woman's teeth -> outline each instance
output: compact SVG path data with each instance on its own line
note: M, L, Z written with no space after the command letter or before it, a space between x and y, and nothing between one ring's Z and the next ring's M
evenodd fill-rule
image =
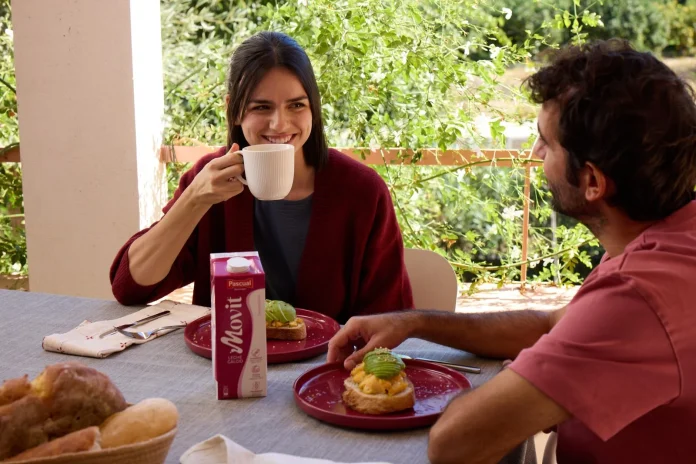
M265 139L270 142L276 144L283 144L287 143L292 139L294 135L288 135L290 136L278 137L264 136Z

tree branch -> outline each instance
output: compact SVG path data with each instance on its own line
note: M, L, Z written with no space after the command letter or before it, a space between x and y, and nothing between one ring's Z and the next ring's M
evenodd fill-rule
M16 96L16 88L2 78L0 78L0 83L4 84L7 88L9 88Z

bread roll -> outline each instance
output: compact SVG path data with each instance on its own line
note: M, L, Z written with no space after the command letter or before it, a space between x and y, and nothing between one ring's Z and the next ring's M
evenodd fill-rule
M42 399L35 395L29 394L22 398L7 405L0 407L0 460L10 457L48 441L48 437L43 430L43 425L50 420L49 410Z
M113 385L108 377L95 369L75 362L57 364L49 366L31 383L29 392L22 398L0 407L0 459L5 459L59 437L84 428L101 424L109 416L126 408L126 403L120 391Z
M306 339L307 335L307 329L304 321L296 327L289 327L285 326L281 327L266 327L266 333L267 339L297 341Z
M142 401L108 418L100 427L102 437L101 444L103 449L112 448L144 441L157 437L170 431L175 428L178 420L178 412L176 406L168 400L160 398L151 398Z
M99 444L100 438L99 427L93 426L69 434L23 452L3 462L12 462L24 460L51 457L71 453L91 451L95 451L101 449Z
M28 376L24 375L23 377L7 380L0 387L0 406L4 406L20 399L28 394L31 388L31 385L28 380Z

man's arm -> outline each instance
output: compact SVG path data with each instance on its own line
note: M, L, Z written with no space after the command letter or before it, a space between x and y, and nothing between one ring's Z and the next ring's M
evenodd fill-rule
M554 317L553 312L532 310L477 313L448 313L437 311L417 311L414 317L418 320L414 322L410 337L422 339L472 353L480 356L498 358L515 358L521 350L531 346L543 335L551 330Z
M570 414L564 409L522 377L513 371L506 369L491 380L475 390L456 399L450 404L436 424L431 428L428 455L433 464L466 462L467 464L490 463L497 463L511 450L529 437L543 430L558 424L570 418Z
M329 345L328 362L345 361L346 368L353 368L366 353L377 347L394 348L409 338L421 338L429 341L459 349L481 356L501 358L514 358L522 350L531 346L543 335L549 332L565 311L564 308L553 312L529 310L483 313L451 313L439 311L429 311L413 310L372 316L351 318L345 326L331 341ZM353 354L354 345L365 345Z

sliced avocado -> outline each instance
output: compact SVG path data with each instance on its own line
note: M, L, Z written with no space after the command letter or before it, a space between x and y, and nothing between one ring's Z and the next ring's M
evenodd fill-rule
M296 318L296 312L293 306L285 302L277 300L266 300L265 307L265 317L267 322L279 321L285 323L293 322Z
M401 358L393 354L389 349L379 348L366 354L363 359L365 373L372 374L381 379L389 379L394 377L400 373L405 367L405 365Z

